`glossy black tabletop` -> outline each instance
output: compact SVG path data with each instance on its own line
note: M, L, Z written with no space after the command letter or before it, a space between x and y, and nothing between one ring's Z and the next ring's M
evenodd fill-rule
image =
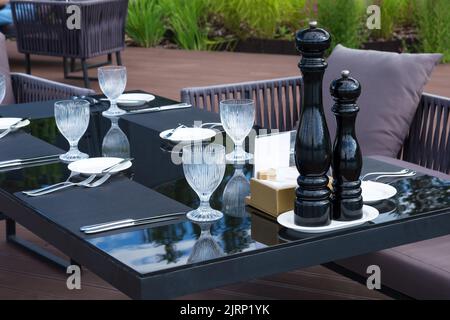
M0 191L11 196L25 206L32 208L36 213L66 229L74 236L111 256L130 270L140 275L157 274L259 251L264 251L288 245L293 242L306 242L340 233L349 233L425 215L431 215L450 208L450 182L425 175L400 180L393 183L399 192L394 198L377 206L382 213L376 220L357 227L328 234L302 234L288 231L277 224L275 220L254 209L245 206L244 198L249 194L249 180L252 176L252 164L238 165L227 165L225 177L211 199L211 207L224 212L224 217L216 223L199 225L186 219L182 219L164 224L143 226L118 230L102 234L87 236L76 230L84 224L105 222L104 212L101 221L96 220L95 211L91 212L86 219L61 219L40 208L48 208L48 204L33 203L18 192L62 181L69 175L66 164L58 162L43 165L0 172ZM147 204L152 215L157 215L156 209L176 203L183 209L197 208L199 200L184 178L182 166L173 162L171 146L160 139L159 134L163 130L173 128L180 122L191 126L195 120L205 122L219 122L219 115L196 109L183 110L122 116L115 130L121 137L119 146L108 145L109 149L117 147L118 152L126 152L129 143L129 155L134 158L132 167L120 176L94 191L96 196L89 198L93 206L108 208L108 199L125 202L136 197L136 192L154 191L167 197L155 198L159 205ZM32 124L23 130L33 136L61 149L61 153L67 149L67 144L56 128L51 101L42 105L40 110L33 110L35 105L0 107L0 116L26 115L31 118ZM115 120L102 117L99 112L103 108L93 109L88 130L80 143L80 150L87 153L92 157L102 155L111 125ZM58 207L59 216L65 216L64 205L71 205L66 197L79 196L83 189L76 191L63 191L48 201ZM366 157L363 171L388 170L397 168ZM124 210L121 218L136 218L135 212ZM118 194L114 192L114 184L125 184ZM164 104L172 101L158 97L154 103ZM29 148L30 146L17 144L16 148ZM2 156L7 158L8 150L3 149ZM140 217L145 216L145 212L139 212Z

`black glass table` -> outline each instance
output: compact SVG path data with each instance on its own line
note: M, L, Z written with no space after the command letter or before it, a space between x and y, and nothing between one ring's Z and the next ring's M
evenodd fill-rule
M274 220L255 209L245 206L244 200L248 193L248 181L252 175L252 165L227 166L225 177L211 199L212 207L223 212L225 217L213 224L198 225L182 217L174 221L117 230L94 235L87 235L79 231L80 226L127 218L141 218L175 212L186 212L198 205L199 200L184 178L182 166L173 162L180 155L158 137L161 131L175 127L180 123L193 126L194 121L219 122L219 115L192 107L188 109L121 116L118 124L128 141L133 164L129 170L116 176L100 187L91 189L75 188L35 198L28 197L19 192L65 180L69 174L66 164L56 161L34 166L0 170L0 210L7 218L7 235L10 242L24 246L65 267L70 263L77 263L86 267L132 298L169 298L223 285L304 267L311 266L435 237L450 234L450 183L435 177L422 174L392 183L400 191L394 198L378 205L382 214L374 221L353 228L322 234L301 234L281 228ZM25 116L31 119L31 125L0 140L0 161L15 159L26 151L28 157L61 153L69 147L58 131L53 116L53 101L43 103L0 106L0 116ZM93 106L89 127L80 144L80 150L92 156L101 156L103 140L111 125L111 120L101 116L102 106ZM15 233L15 222L19 223L70 257L73 262L66 262L20 239ZM364 172L398 170L395 166L370 158L364 158ZM158 96L151 104L158 105L176 102Z

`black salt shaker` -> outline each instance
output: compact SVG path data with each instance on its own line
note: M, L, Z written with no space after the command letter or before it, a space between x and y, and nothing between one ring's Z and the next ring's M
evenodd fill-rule
M362 167L362 157L360 147L356 136L355 125L357 115L359 108L356 102L361 92L361 85L357 80L351 77L348 69L341 72L341 78L334 80L330 86L330 92L335 102L332 108L332 110L335 115L337 123L336 135L333 147L332 170L333 168L333 219L344 221L356 220L362 217L363 200L361 194L361 186L360 175Z

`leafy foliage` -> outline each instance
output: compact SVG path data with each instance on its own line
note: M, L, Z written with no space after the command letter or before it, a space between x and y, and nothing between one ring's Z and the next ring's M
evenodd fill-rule
M415 6L415 15L417 19L419 40L420 40L421 51L428 52L438 52L444 54L443 62L450 62L450 0L414 0Z
M158 45L165 38L177 44L180 48L192 50L211 50L217 47L232 48L234 40L251 37L272 39L274 38L292 40L295 31L307 25L308 20L317 19L320 25L331 32L333 45L340 43L348 47L359 48L368 37L388 40L392 38L395 30L404 27L412 28L417 31L420 42L420 51L440 52L445 55L444 61L450 62L449 30L450 26L450 0L444 0L130 0L126 32L131 39L140 46L148 47ZM380 5L381 11L381 30L366 30L366 7L372 4Z
M322 26L330 32L332 37L332 48L339 43L347 47L356 48L360 47L363 41L362 33L361 30L364 26L365 7L362 1L358 0L321 0L317 2L317 17L320 24Z
M126 32L130 38L140 46L147 47L151 47L159 44L163 39L166 29L164 21L164 13L159 3L159 0L130 0L128 8L128 17L127 21Z

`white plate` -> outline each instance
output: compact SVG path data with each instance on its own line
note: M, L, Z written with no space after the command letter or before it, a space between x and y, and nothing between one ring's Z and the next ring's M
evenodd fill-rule
M15 123L16 123L22 118L0 118L0 130L6 130L12 125ZM22 121L16 128L16 129L24 127L30 124L30 121L28 120L24 121Z
M390 185L383 183L371 181L362 181L361 185L363 201L368 204L379 202L383 200L389 199L397 194L396 188Z
M211 129L204 128L200 128L194 127L196 128L178 128L169 138L165 137L174 129L169 129L164 131L160 133L160 137L163 139L169 140L173 142L185 142L196 141L207 140L212 138L216 135L216 131Z
M128 107L136 106L140 106L155 99L155 96L149 94L135 93L126 93L128 94L123 94L118 98L117 103L124 106L130 106Z
M278 223L286 228L301 232L310 233L319 233L339 230L363 224L369 221L373 220L379 216L379 211L375 208L370 206L364 205L363 208L363 216L361 219L350 221L339 221L333 220L329 225L325 226L313 227L299 226L294 223L294 211L290 211L282 214L277 217Z
M89 175L97 174L101 174L103 170L123 160L122 158L108 157L98 157L94 158L90 158L76 161L69 164L68 167L69 170L77 173ZM107 173L116 173L128 169L132 165L131 161L128 161L118 166L109 172Z

